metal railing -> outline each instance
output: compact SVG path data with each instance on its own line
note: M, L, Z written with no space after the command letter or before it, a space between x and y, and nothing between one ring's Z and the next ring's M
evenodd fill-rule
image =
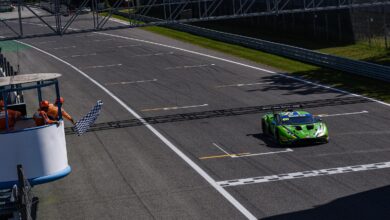
M2 54L2 50L0 47L0 77L16 75L17 74L14 70L11 64L7 61L6 57Z
M254 49L281 56L327 68L341 71L353 74L380 80L390 82L390 67L386 66L363 61L360 61L328 54L284 44L248 37L240 35L223 32L176 22L168 23L162 26L181 31L228 43L239 45L249 48ZM142 16L141 20L149 22L158 22L158 19ZM127 13L116 12L117 15L128 17ZM141 19L138 15L136 18L132 17L130 19Z

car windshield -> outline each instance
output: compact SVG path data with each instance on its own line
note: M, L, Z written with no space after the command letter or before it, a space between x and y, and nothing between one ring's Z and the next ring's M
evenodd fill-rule
M285 125L289 125L306 124L310 124L315 123L315 119L311 116L300 116L298 117L289 117L281 118L281 124Z

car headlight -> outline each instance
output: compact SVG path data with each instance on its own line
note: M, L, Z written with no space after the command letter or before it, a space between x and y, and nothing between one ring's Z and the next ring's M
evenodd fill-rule
M325 126L323 125L319 125L319 127L316 133L315 134L316 137L321 137L325 135L327 130Z

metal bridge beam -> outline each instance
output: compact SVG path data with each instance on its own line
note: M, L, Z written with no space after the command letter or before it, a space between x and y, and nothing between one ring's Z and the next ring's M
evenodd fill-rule
M68 17L64 17L61 11L61 0L50 0L50 5L54 5L54 11L52 11L55 23L51 24L43 18L48 16L40 16L31 9L32 5L24 3L29 0L17 0L15 4L17 4L19 15L18 19L0 19L0 22L10 29L15 36L0 39L1 40L12 39L29 38L38 36L59 35L78 32L84 32L100 30L122 29L124 28L153 25L163 25L178 22L182 23L209 20L218 20L270 15L331 10L365 7L373 7L377 6L390 5L390 0L127 0L127 7L124 0L117 0L111 8L101 9L97 6L104 0L83 0L79 7L73 15ZM38 18L43 24L51 29L52 33L32 34L27 34L23 32L24 20L29 18L23 18L20 11L20 7L25 7L34 15L33 18ZM77 19L81 13L82 8L90 4L92 7L91 26L77 31L68 29ZM129 19L129 25L125 26L119 24L115 26L105 27L112 14L123 10L127 10ZM8 22L17 20L19 23L19 31L16 31L14 24L9 24ZM181 17L182 14L187 14L186 18ZM143 23L136 22L141 20ZM103 11L107 13L102 15Z

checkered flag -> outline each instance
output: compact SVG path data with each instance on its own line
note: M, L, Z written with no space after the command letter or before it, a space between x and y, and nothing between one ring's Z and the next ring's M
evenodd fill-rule
M96 105L92 108L90 112L80 120L76 122L74 129L78 135L79 136L83 135L94 123L95 121L98 117L100 113L103 103L101 100L98 100Z

